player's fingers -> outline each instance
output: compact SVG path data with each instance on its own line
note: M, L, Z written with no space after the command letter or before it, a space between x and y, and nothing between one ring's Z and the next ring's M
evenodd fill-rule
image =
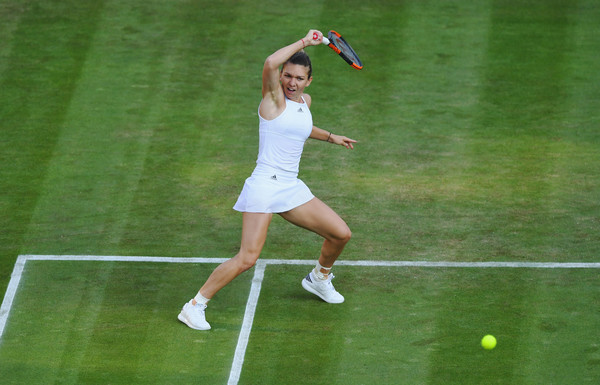
M309 33L309 41L310 41L312 45L317 45L322 43L323 38L323 34L318 30L310 30Z

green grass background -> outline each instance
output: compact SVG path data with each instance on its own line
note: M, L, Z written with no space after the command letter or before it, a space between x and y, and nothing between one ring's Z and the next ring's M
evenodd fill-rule
M313 115L317 126L360 140L354 152L317 142L307 142L300 177L347 221L355 235L342 257L355 260L568 261L597 262L600 251L600 28L600 6L591 0L479 1L220 1L3 0L0 7L0 293L4 292L18 254L152 255L186 257L229 257L238 250L241 216L230 209L254 164L258 146L256 109L260 100L260 73L265 56L303 36L309 28L336 29L347 37L363 59L365 69L355 72L323 46L308 49L314 64ZM593 271L416 271L339 268L338 281L349 303L334 309L309 300L297 288L305 269L269 267L260 303L241 383L415 383L594 384L600 381L600 344L599 281ZM0 348L1 382L119 383L226 382L250 279L246 275L213 302L209 311L216 330L200 335L178 325L173 316L204 280L212 266L81 264L37 262L28 268ZM319 239L275 217L263 257L313 259L319 251ZM500 341L497 350L483 353L477 345L480 337L492 329ZM34 360L29 346L42 343ZM64 350L59 360L51 357L57 346Z

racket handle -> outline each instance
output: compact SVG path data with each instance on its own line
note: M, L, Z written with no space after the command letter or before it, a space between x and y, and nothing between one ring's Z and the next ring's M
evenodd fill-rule
M329 39L327 37L323 36L322 44L329 45L330 43ZM318 39L318 35L315 31L313 34L313 40L317 40Z

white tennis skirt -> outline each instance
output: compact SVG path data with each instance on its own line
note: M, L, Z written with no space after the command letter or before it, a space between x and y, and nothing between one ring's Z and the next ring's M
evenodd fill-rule
M297 178L296 174L285 173L280 170L263 168L262 170L255 169L252 175L246 179L244 186L233 209L242 212L265 213L279 213L288 211L309 201L315 197L304 182Z

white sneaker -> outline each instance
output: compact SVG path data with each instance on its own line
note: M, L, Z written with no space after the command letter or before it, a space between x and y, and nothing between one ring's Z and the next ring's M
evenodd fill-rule
M328 275L328 279L323 281L316 279L312 270L302 281L302 285L305 290L318 296L325 301L329 303L335 303L335 304L344 302L344 297L338 292L335 289L331 282L334 277L331 273Z
M200 330L207 330L211 329L210 324L206 321L205 314L206 305L198 303L196 305L192 305L192 300L184 305L178 317L179 320L184 323L188 326L193 329Z

